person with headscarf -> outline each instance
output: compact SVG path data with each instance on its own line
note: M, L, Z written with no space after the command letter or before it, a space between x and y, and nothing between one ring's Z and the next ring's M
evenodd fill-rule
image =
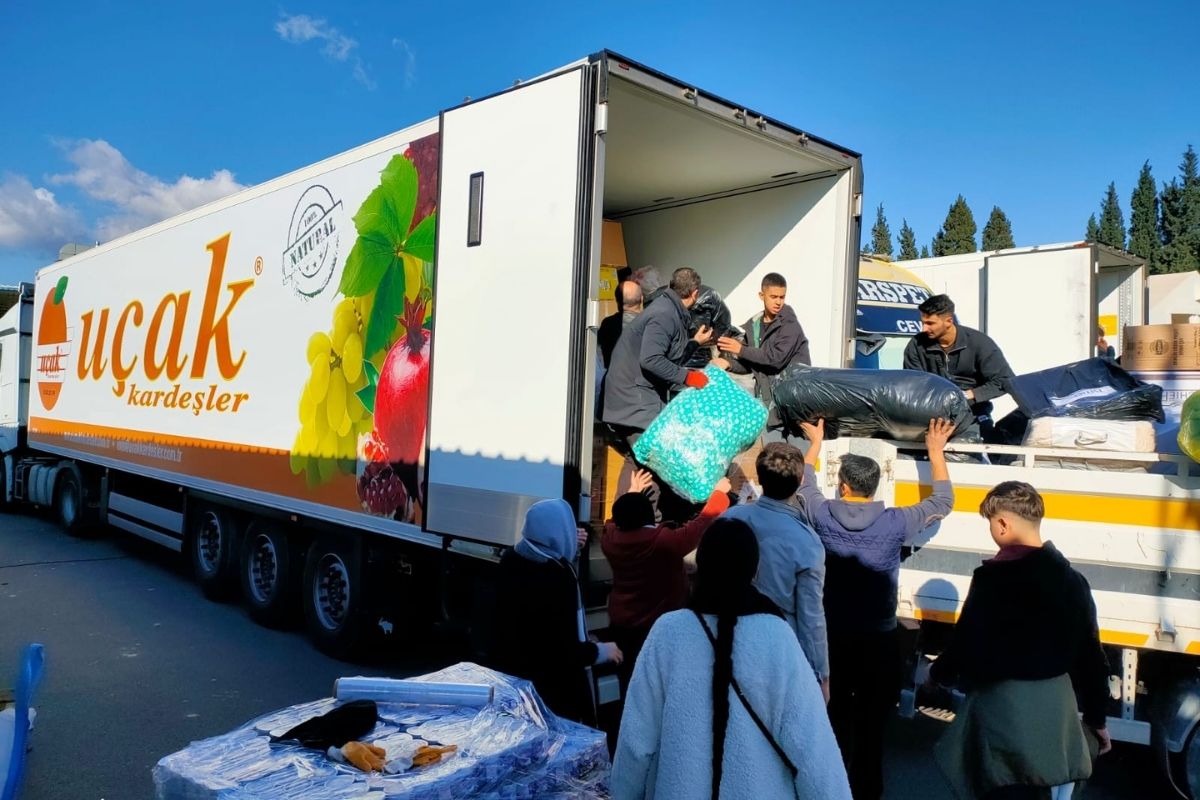
M698 547L696 583L690 608L666 614L656 622L637 661L628 693L613 765L611 784L613 800L648 798L658 800L812 798L816 800L851 800L848 780L828 718L820 687L799 643L777 607L753 587L759 556L756 535L741 521L721 517L709 527Z
M577 527L571 508L564 500L545 500L534 504L527 511L520 541L500 557L490 660L495 669L531 681L545 704L555 715L594 726L596 719L595 705L587 668L594 664L622 662L622 651L613 642L592 642L587 635L579 585L574 566L578 548Z

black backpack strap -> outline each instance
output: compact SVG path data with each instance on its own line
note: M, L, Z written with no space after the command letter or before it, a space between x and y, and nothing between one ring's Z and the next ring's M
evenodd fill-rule
M731 686L740 702L762 734L779 756L794 778L798 772L797 768L745 697L735 676L731 680ZM716 647L716 640L700 612L692 610L715 651Z

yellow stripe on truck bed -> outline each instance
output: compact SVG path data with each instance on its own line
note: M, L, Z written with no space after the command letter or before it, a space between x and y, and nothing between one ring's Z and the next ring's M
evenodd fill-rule
M1143 647L1149 642L1149 635L1123 631L1100 629L1100 638L1102 643L1127 647ZM912 616L916 619L952 624L956 623L959 616L958 612L952 612L919 608L914 610ZM1185 652L1192 654L1200 654L1200 641L1190 643Z
M1123 525L1143 525L1163 529L1197 530L1200 526L1200 501L1180 499L1150 498L1042 491L1047 518L1084 522L1096 522ZM989 489L956 486L954 511L976 514ZM895 503L900 506L915 504L932 493L932 486L910 482L896 482Z

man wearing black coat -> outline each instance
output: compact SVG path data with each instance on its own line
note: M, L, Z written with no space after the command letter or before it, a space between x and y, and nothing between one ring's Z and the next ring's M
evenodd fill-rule
M1007 393L1009 381L1015 376L996 343L982 332L956 323L954 318L955 306L949 297L943 294L930 297L917 307L922 319L922 332L911 339L904 351L903 368L935 374L948 379L962 389L986 441L992 429L992 400Z
M713 363L735 374L753 374L756 394L770 409L767 425L769 430L781 427L782 423L773 402L772 385L776 376L794 364L811 365L808 339L793 309L785 303L787 286L785 278L777 273L770 273L763 277L759 296L765 309L751 318L744 325L746 344L733 337L720 337L717 347L724 355Z
M701 327L694 336L689 336L689 310L698 297L702 279L695 270L685 267L674 271L668 290L646 306L645 310L623 329L613 352L604 383L602 418L623 441L628 450L618 487L618 494L627 488L635 466L632 457L632 446L665 406L670 390L684 386L703 388L708 382L702 371L685 369L684 365L699 346L711 337L711 328ZM656 521L661 521L656 494L652 490L651 495L656 507Z

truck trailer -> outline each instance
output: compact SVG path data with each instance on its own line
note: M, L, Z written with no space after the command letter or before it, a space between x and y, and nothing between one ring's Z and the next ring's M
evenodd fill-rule
M851 354L862 176L859 154L612 53L600 52L489 97L467 102L424 122L42 268L0 322L0 501L48 508L67 532L80 534L104 523L184 553L200 586L214 598L238 593L255 620L276 626L301 609L308 633L319 648L342 655L383 627L430 614L389 615L388 607L426 604L438 612L481 605L473 578L517 540L525 509L542 498L564 498L585 522L604 498L593 497L595 373L603 220L619 222L631 264L694 268L725 297L736 319L751 315L763 274L781 272L805 297L805 321L817 363L844 367Z

